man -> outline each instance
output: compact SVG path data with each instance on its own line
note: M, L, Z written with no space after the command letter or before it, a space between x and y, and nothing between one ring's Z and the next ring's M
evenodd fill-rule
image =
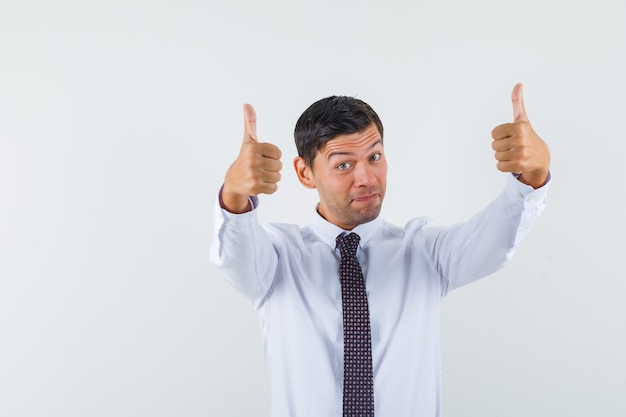
M440 299L451 290L492 273L502 267L544 207L549 175L550 151L530 126L523 103L522 86L518 83L512 93L514 121L496 127L492 133L497 169L510 173L504 190L488 207L464 223L444 228L423 217L411 220L404 228L391 225L378 217L385 194L387 166L383 143L383 125L371 106L351 97L329 97L312 104L296 123L295 138L299 156L293 162L301 185L318 190L319 202L309 227L282 224L260 225L257 219L258 194L276 192L282 166L278 147L257 141L255 112L251 106L244 105L244 139L238 158L227 171L215 213L215 237L210 257L231 284L252 301L260 317L272 389L272 417L325 416L429 417L440 415Z

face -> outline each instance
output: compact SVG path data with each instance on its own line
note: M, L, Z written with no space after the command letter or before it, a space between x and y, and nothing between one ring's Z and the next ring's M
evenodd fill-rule
M294 163L299 179L305 187L317 189L320 200L318 211L326 220L346 230L350 230L358 225L373 220L379 215L386 188L387 163L384 155L382 140L376 126L372 124L361 132L336 136L325 144L316 155L311 168L306 165L301 157L297 157Z

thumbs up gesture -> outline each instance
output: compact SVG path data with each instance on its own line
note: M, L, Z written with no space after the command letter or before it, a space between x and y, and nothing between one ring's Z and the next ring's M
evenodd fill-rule
M271 143L259 143L256 130L256 114L252 105L244 104L244 133L243 140L239 155L235 161L226 172L221 198L224 209L234 213L242 213L250 210L248 196L256 196L261 193L272 194L277 190L277 184L281 177L282 162L280 160L282 154L279 148Z
M492 147L495 152L495 158L498 162L496 167L503 172L512 172L521 174L518 179L524 183L534 188L538 188L544 185L548 178L550 159L550 153L546 144L534 131L527 116L524 104L522 90L522 84L516 84L512 93L513 115L513 122L500 125L492 130Z

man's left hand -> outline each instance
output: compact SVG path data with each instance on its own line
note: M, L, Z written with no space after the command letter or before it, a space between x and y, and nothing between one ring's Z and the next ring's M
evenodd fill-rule
M492 134L493 139L492 147L495 152L495 158L498 162L496 167L503 172L520 173L518 180L537 189L545 184L549 175L550 153L547 145L534 131L527 116L524 104L522 92L523 85L520 83L515 85L512 94L514 117L514 122L500 125L493 129Z

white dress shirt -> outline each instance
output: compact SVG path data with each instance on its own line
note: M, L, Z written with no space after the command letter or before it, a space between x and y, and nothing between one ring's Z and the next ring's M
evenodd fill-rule
M510 175L503 192L485 209L466 222L448 227L439 226L427 218L414 218L404 227L393 226L380 218L352 229L361 236L358 254L366 284L370 312L373 356L375 416L380 417L438 417L441 409L440 300L451 290L493 273L503 266L545 206L547 185L535 191ZM255 210L242 214L231 214L217 205L215 212L215 232L210 258L232 286L252 301L260 319L271 386L272 417L342 417L343 355L342 301L338 270L340 257L334 238L344 231L315 214L310 225L304 228L287 224L260 225L257 218L258 199L250 198Z

